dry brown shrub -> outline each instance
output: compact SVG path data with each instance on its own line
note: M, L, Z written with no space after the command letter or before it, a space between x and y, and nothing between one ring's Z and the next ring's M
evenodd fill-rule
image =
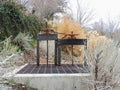
M107 45L110 41L110 39L109 39L105 36L98 35L100 34L96 31L88 31L87 34L88 44L88 48L89 50L89 46L91 48L90 46L92 46L93 51L94 49L99 47L99 44L103 43L104 40ZM97 47L96 48L96 46L97 46Z
M68 17L62 17L64 18L60 18L58 23L56 23L56 26L55 24L57 32L60 33L64 33L62 34L58 34L58 36L60 39L63 38L61 39L65 38L63 39L70 38L69 36L64 37L66 36L63 34L70 34L72 32L75 34L80 34L75 36L77 39L85 39L86 37L86 30L81 27L79 23L75 23L73 20L66 18ZM73 49L73 55L76 56L81 56L82 59L82 61L84 56L82 52L83 46L74 46ZM64 52L69 53L67 54L71 55L71 50L72 52L71 46L64 46L63 48Z
M86 38L86 36L85 32L86 32L84 28L83 30L79 23L75 23L73 20L69 19L68 18L64 16L62 19L61 17L58 23L56 23L57 32L60 33L70 34L73 30L73 33L78 34L80 34L75 37L77 38ZM59 34L58 36L59 38L63 38L65 36L63 34ZM67 36L66 38L68 38Z
M78 39L86 39L87 37L87 50L90 50L92 46L92 49L93 53L95 49L100 47L98 46L101 45L101 42L102 44L104 40L106 43L109 43L110 39L108 39L108 38L104 36L100 36L97 31L87 31L83 28L81 27L79 23L75 23L74 21L70 19L65 16L64 17L59 19L58 23L55 24L56 30L58 33L62 33L69 34L73 31L74 34L80 34L75 37ZM73 49L73 55L79 57L80 55L82 61L83 59L84 61L84 56L83 52L84 46L74 46ZM63 49L63 51L69 54L70 56L71 54L71 46L64 46ZM64 37L64 36L66 35L62 34L58 34L58 36L60 39L63 38L63 37L66 38L70 38L69 37Z
M107 36L102 36L97 33L97 31L89 31L87 34L88 38L87 36L87 42L88 40L87 45L87 50L91 56L91 57L94 61L94 55L96 54L96 50L97 50L103 45L109 45L109 44L111 40L106 37Z

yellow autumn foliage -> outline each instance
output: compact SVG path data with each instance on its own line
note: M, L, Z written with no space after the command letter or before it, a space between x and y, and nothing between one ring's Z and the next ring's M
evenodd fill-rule
M87 41L88 45L88 49L91 48L93 49L98 48L95 46L100 46L98 45L104 42L102 41L105 41L107 45L110 41L110 39L109 39L105 36L103 36L99 35L97 31L88 31L87 34L88 37L87 38L88 43ZM91 46L92 47L90 47L90 46Z
M102 36L97 33L97 31L90 31L86 34L88 35L87 40L88 42L87 43L88 47L87 45L87 50L89 53L92 59L94 59L95 56L94 56L96 52L96 50L98 50L101 46L105 45L105 46L109 45L109 44L111 41L111 39L109 39L105 36Z
M86 30L83 30L79 24L80 23L76 23L72 20L67 18L68 17L62 17L64 18L60 18L59 23L56 23L56 26L55 24L57 32L60 33L70 34L72 32L75 34L80 34L75 37L77 38L86 38L85 31ZM59 38L63 38L64 36L64 34L58 34L58 35ZM67 37L66 36L66 38L67 38Z
M58 34L58 38L62 39L61 38L63 39L63 36L65 40L65 38L69 38L69 36L64 37L66 36L64 34L71 34L72 31L74 35L75 34L78 34L74 37L77 39L85 39L86 37L86 30L82 28L79 24L80 23L76 23L72 20L67 18L68 17L64 17L60 19L58 23L56 23L55 28L56 26L56 30L58 33L62 33L62 34ZM74 56L81 56L82 59L80 60L83 60L84 56L82 52L82 49L85 47L83 46L74 46L73 48L73 52ZM68 46L64 46L64 49L63 50L70 55L71 55L71 46L70 45Z
M97 45L95 44L99 44L103 42L101 41L106 41L107 44L110 40L108 40L108 38L104 36L100 36L97 32L98 31L87 31L81 27L79 23L75 23L73 20L66 18L68 17L62 17L64 18L60 18L58 22L57 24L56 22L55 26L54 24L56 32L61 33L65 33L63 34L59 34L58 33L58 38L60 38L60 39L64 37L65 35L64 34L69 34L72 32L75 34L80 34L75 37L78 39L87 39L87 50L90 50L92 48L94 52L95 47L96 48L99 48L95 46ZM83 51L84 46L74 46L73 48L73 52L74 56L80 56L82 61L83 63L84 61L84 55L82 49ZM71 55L71 46L64 46L64 49L63 50L67 53ZM68 38L70 37L66 37L64 38Z

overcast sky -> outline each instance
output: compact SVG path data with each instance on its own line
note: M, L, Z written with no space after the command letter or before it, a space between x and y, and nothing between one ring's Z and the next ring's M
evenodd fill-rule
M120 19L120 0L78 0L78 1L82 1L82 4L81 4L84 9L84 7L88 7L94 10L92 11L95 13L96 17L94 19L96 20L97 18L97 20L102 18L103 20L107 20L108 18L115 19L117 18L115 17L119 17ZM72 10L72 12L75 18L76 16L77 10L77 0L67 0L70 2L70 6ZM29 0L19 0L22 1L25 3L29 2L27 1Z
M82 0L86 5L87 3L87 6L91 8L95 11L95 13L99 19L100 18L106 19L108 17L114 18L120 16L120 0ZM76 1L78 0L69 0L70 2L70 4L74 14L76 14L75 10L76 12L76 4L77 6ZM84 4L83 6L85 6Z

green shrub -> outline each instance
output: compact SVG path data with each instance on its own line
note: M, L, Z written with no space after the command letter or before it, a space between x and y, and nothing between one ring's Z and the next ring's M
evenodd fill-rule
M15 38L14 37L13 43L18 46L21 50L26 50L31 48L32 46L31 41L32 43L32 38L29 34L23 33L20 32Z
M37 18L38 17L36 17L33 15L27 15L25 11L26 11L25 7L24 7L21 5L16 3L9 0L7 2L6 0L0 3L0 40L5 40L3 39L7 38L12 35L13 39L14 38L18 35L19 32L28 33L28 32L32 35L34 36L32 37L36 38L37 35L41 29L41 28L45 26L45 25L39 22Z
M11 43L12 41L11 42L11 37L8 38L4 40L5 41L0 42L0 52L2 55L3 56L8 56L20 51L19 47Z

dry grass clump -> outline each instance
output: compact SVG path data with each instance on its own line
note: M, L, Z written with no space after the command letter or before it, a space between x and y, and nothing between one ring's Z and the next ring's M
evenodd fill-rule
M73 31L73 33L78 34L80 34L75 37L77 38L86 38L85 29L82 28L79 23L75 23L73 20L66 18L68 17L63 17L63 19L62 17L56 25L57 31L58 33L62 33L69 34ZM59 38L63 38L64 36L63 34L59 34ZM68 38L68 37L64 37L66 38Z
M120 64L119 66L120 60L120 47L118 43L119 42L111 41L113 40L109 41L109 44L106 43L106 41L100 41L103 43L96 43L95 46L99 48L92 49L94 48L91 46L88 47L91 48L90 51L85 51L85 55L88 65L89 65L90 77L89 79L83 78L84 82L88 84L90 89L91 90L119 90L115 88L120 88L120 81L119 77L120 77L119 73L120 71ZM86 70L88 70L87 68Z
M80 39L85 39L86 37L86 30L81 27L79 23L75 23L73 20L66 18L68 17L62 17L64 18L60 18L58 23L56 23L56 29L58 33L62 33L63 34L58 34L58 36L61 40L62 39L70 38L70 36L65 36L65 34L71 34L72 31L74 34L79 34L75 36L75 38ZM74 56L81 56L81 57L83 61L84 56L82 52L83 46L74 46L73 48L73 52ZM63 50L70 55L71 55L71 50L72 52L71 47L72 46L64 46L64 49Z
M111 40L112 39L110 39L105 36L98 35L100 34L96 31L88 31L87 33L88 47L88 51L91 47L89 49L89 46L92 46L93 51L95 48L98 48L98 44L103 43L103 41L107 44L109 44ZM96 45L97 45L97 46L96 47Z
M95 48L99 48L100 47L96 46L97 42L98 44L103 43L104 40L107 44L108 43L111 41L106 37L104 36L100 36L97 31L87 31L80 26L80 24L76 23L72 20L67 18L68 17L62 17L64 18L60 18L58 23L56 23L56 29L58 33L64 33L63 34L59 34L58 37L63 39L64 38L62 37L67 38L71 38L67 36L65 37L65 35L64 34L70 34L73 30L74 35L75 34L80 34L75 37L78 39L83 39L87 38L87 49L89 52L91 48L88 47L91 46L92 46L93 51L92 49L93 52ZM73 49L74 49L73 52L74 56L81 57L82 61L84 58L83 50L85 48L82 46L74 46ZM71 54L71 46L65 46L63 50L65 52L69 54L70 56Z

